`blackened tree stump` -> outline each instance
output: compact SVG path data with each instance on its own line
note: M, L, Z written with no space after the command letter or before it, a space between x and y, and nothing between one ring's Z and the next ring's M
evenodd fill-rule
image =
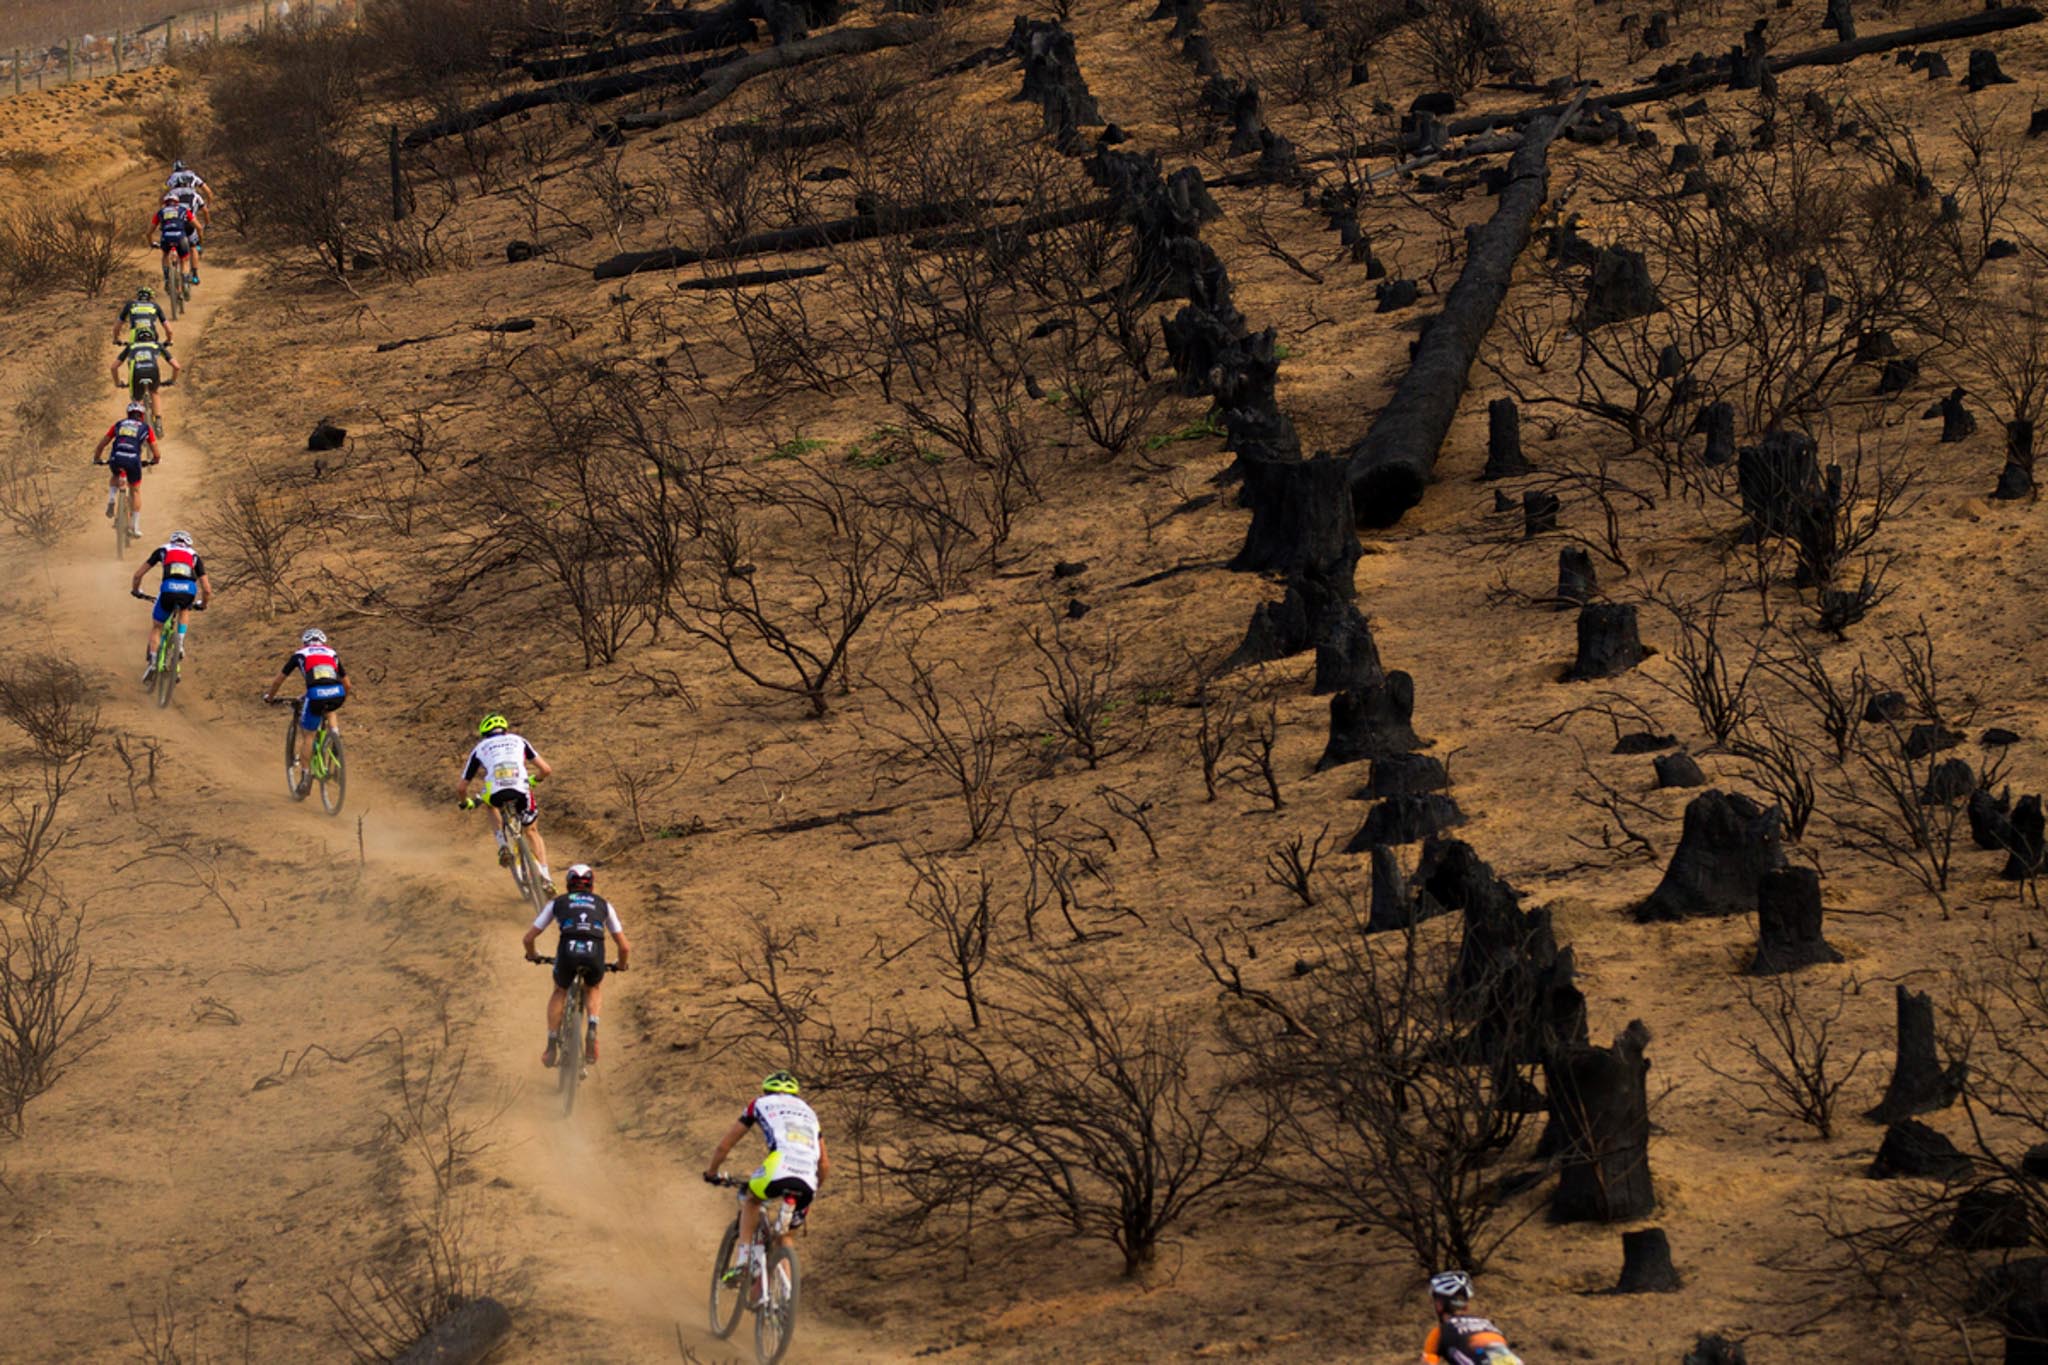
M2017 500L2030 498L2034 491L2034 422L2025 419L2006 422L2006 461L1993 496L2002 500Z
M1318 772L1346 763L1420 749L1422 742L1411 726L1415 691L1412 678L1405 671L1393 670L1379 682L1341 692L1332 697L1329 735L1325 750L1317 764Z
M1348 603L1346 609L1329 617L1321 637L1315 641L1315 670L1312 694L1322 695L1370 685L1384 679L1384 670L1368 620Z
M1577 326L1587 331L1660 311L1662 306L1642 253L1626 248L1603 248L1594 262Z
M1806 511L1821 483L1814 441L1802 433L1779 430L1767 432L1757 446L1743 447L1738 454L1737 484L1744 513L1749 522L1751 536L1795 535L1806 518Z
M1577 655L1566 675L1567 681L1582 681L1611 677L1633 669L1647 656L1639 638L1637 611L1633 604L1591 603L1580 609L1577 625Z
M1864 1116L1871 1121L1883 1124L1948 1107L1959 1095L1965 1067L1961 1061L1945 1071L1937 1057L1931 997L1924 993L1913 993L1902 985L1896 987L1898 1045L1894 1072L1883 1099Z
M1530 539L1557 530L1561 502L1557 495L1544 490L1528 490L1523 493L1522 505L1524 516L1524 539Z
M1555 1221L1626 1221L1646 1217L1656 1207L1648 1153L1649 1123L1646 1080L1649 1066L1644 1054L1650 1036L1641 1021L1632 1021L1609 1048L1576 1045L1559 1049L1545 1062L1546 1086L1563 1141L1563 1167L1551 1207Z
M1597 579L1590 553L1581 547L1569 546L1560 550L1557 589L1555 594L1557 610L1567 610L1574 606L1582 607L1589 603L1597 592Z
M1660 789L1703 787L1707 781L1696 761L1689 753L1683 751L1673 754L1661 755L1653 759L1656 786Z
M1966 1178L1972 1172L1972 1162L1947 1137L1917 1120L1903 1119L1889 1126L1868 1174L1873 1179L1908 1178L1927 1178L1949 1180Z
M2003 879L2011 881L2029 881L2044 871L2044 859L2048 859L2048 849L2044 849L2044 840L2048 840L2048 821L2044 821L2042 798L2038 793L2021 797L2003 823L2001 845L2009 856L2001 875Z
M1966 439L1975 432L1977 425L1975 417L1969 411L1965 403L1965 389L1953 387L1950 394L1928 409L1923 416L1930 418L1938 416L1942 421L1941 443L1956 443Z
M1673 1265L1668 1238L1663 1228L1657 1227L1622 1233L1624 1262L1615 1292L1624 1294L1677 1292L1683 1285Z
M1784 865L1778 808L1763 808L1747 796L1714 789L1695 797L1686 807L1680 842L1657 889L1634 911L1639 923L1747 913L1757 906L1764 877Z
M1841 962L1844 956L1825 940L1819 873L1807 866L1784 866L1765 873L1759 884L1757 907L1758 947L1748 970L1751 975L1776 975L1816 964Z
M1389 795L1374 806L1361 827L1345 847L1345 852L1354 853L1382 846L1418 843L1463 823L1466 819L1453 798L1440 792Z
M1382 756L1372 760L1368 781L1357 794L1362 799L1378 798L1397 795L1411 795L1443 790L1449 787L1449 773L1443 762L1434 756L1418 753L1402 753Z
M1701 412L1700 423L1706 437L1706 447L1702 457L1703 463L1709 466L1718 467L1736 458L1735 431L1735 412L1733 404L1723 401L1710 404Z
M1512 399L1504 397L1490 401L1488 408L1488 456L1480 477L1484 481L1520 476L1529 473L1532 467L1525 457L1521 446L1518 408Z
M1683 1365L1748 1365L1746 1351L1740 1342L1731 1340L1718 1333L1704 1333L1697 1337L1694 1345L1684 1357Z

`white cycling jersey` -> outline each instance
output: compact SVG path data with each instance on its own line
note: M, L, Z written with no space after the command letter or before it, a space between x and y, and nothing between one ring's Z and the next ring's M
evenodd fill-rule
M504 790L514 790L524 794L530 791L530 779L526 763L539 760L537 753L521 736L507 732L483 738L473 749L465 765L464 780L484 777L486 800Z
M185 190L203 185L203 179L195 172L188 169L171 173L166 182L167 188L173 191Z
M740 1120L742 1124L759 1129L770 1152L762 1170L771 1180L789 1178L801 1180L815 1191L817 1187L821 1144L819 1121L811 1107L797 1096L768 1092L750 1103Z

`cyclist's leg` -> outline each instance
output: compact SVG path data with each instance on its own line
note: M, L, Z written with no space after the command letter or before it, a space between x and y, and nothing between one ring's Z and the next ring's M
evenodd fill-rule
M536 862L545 872L550 866L545 844L538 826L538 811L537 804L529 793L529 803L528 812L531 818L526 819L525 829L527 838L531 844Z
M143 508L141 462L139 456L133 469L126 471L130 497L131 525L139 535L140 518Z
M145 661L149 669L153 671L157 646L163 624L170 617L171 611L161 590L153 603L145 634Z
M302 772L310 774L311 766L313 737L324 720L324 716L317 708L315 703L308 696L301 703L298 743L298 761Z

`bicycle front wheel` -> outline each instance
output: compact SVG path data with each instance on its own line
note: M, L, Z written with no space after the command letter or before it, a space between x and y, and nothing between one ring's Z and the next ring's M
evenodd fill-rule
M518 838L515 865L523 871L520 879L523 890L536 914L548 904L545 882L541 874L539 865L533 854L531 844L522 831Z
M304 800L309 790L300 780L301 774L297 759L297 748L300 718L304 700L299 699L292 702L288 715L284 757L288 794L293 801Z
M131 537L129 531L131 515L131 496L128 484L124 480L117 486L113 516L117 560L125 560Z
M738 1241L739 1224L736 1217L724 1233L712 1271L709 1300L709 1324L711 1332L720 1339L729 1338L736 1327L748 1290L747 1277L743 1276L731 1284L725 1283L724 1274L733 1257Z
M774 1244L768 1251L767 1293L765 1302L755 1312L755 1344L758 1365L777 1365L787 1351L794 1334L800 1289L800 1270L794 1249Z
M326 813L331 816L338 815L342 807L345 794L345 769L341 736L327 732L325 736L327 753L325 775L320 782L321 801Z

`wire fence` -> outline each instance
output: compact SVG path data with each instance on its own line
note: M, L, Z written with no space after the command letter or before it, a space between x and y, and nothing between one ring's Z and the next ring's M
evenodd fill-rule
M97 34L82 33L0 52L0 98L170 62L200 47L267 31L271 26L302 20L309 14L337 14L353 20L360 0L247 0L243 4L191 11L134 28Z

